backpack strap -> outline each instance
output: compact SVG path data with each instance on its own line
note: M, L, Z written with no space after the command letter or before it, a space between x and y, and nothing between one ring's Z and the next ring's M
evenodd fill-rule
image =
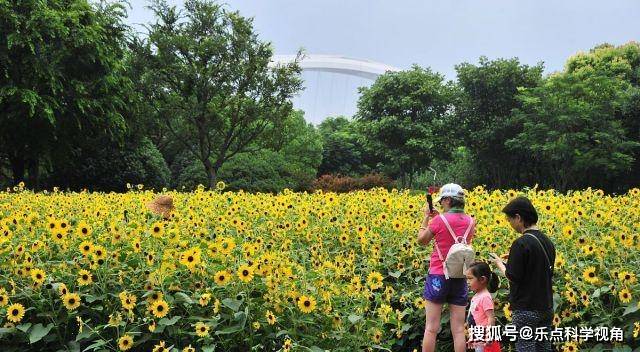
M475 224L473 217L470 217L470 222L463 236L463 240L466 245L467 243L467 238L473 228L474 228Z
M439 215L442 220L448 231L454 239L454 243L462 243L457 240L461 236L457 236L451 227L445 216L441 214ZM462 241L466 244L467 244L467 238L475 224L474 218L470 217L470 222L462 237Z
M443 222L448 231L454 240L454 243L458 243L458 241L457 237L455 233L451 227L444 214L440 214L439 216Z

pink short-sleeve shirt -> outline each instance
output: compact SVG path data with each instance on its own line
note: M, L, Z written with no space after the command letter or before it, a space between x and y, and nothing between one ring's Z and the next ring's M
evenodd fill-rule
M434 238L442 254L443 258L446 258L448 251L454 243L454 239L450 234L440 216L437 216L429 222L429 230L434 234ZM462 213L457 213L449 212L444 214L445 217L456 235L461 237L468 227L472 219L469 215ZM429 269L429 274L435 274L444 275L443 262L441 261L435 248L436 243L434 243L434 248L431 254ZM467 243L470 244L475 232L475 226L467 237Z
M489 310L494 310L494 305L492 297L488 290L484 290L477 293L473 296L471 300L470 311L477 326L488 326L489 322L489 319L486 313Z

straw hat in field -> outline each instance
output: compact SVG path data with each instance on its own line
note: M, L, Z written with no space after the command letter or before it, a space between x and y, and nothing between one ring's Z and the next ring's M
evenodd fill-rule
M161 215L165 218L169 218L171 213L175 208L173 204L173 200L170 196L164 195L159 195L154 199L146 204L147 208L157 215Z

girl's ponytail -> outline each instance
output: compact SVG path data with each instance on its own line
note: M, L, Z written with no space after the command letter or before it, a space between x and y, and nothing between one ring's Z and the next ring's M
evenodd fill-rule
M499 287L500 281L498 275L492 271L491 270L490 276L488 280L488 283L487 288L490 293L493 293L497 291Z
M474 276L477 278L486 277L487 288L490 293L494 293L498 290L500 282L498 275L493 272L488 264L484 262L479 261L470 265L469 268Z

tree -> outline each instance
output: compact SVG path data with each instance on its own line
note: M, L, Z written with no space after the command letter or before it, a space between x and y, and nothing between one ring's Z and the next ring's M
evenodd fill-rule
M627 137L640 143L640 42L630 42L623 45L615 46L608 44L598 45L588 52L576 54L567 60L565 71L569 73L577 73L585 75L603 75L624 81L630 85L629 92L629 98L625 102L620 110L616 112L616 118L621 122ZM623 191L628 188L638 186L638 174L640 174L640 149L636 149L633 153L635 161L630 170L617 177L615 184L610 185L609 188L619 191Z
M527 154L529 160L522 165L536 173L536 178L543 187L554 187L563 191L568 189L596 185L604 179L612 178L629 169L634 160L632 151L640 145L627 137L620 121L615 117L629 96L627 83L611 77L584 73L561 73L550 76L540 87L523 89L519 97L522 102L522 108L514 110L514 119L523 125L523 130L504 144L509 148Z
M158 190L170 185L170 172L164 159L153 143L148 138L139 138L127 139L123 145L113 141L106 135L96 138L92 138L90 142L86 141L79 145L76 151L66 159L58 158L52 170L49 180L51 185L72 189L81 189L86 188L93 191L125 191L126 183L137 184L144 184L145 188Z
M538 86L542 79L543 65L530 66L521 64L517 58L489 60L485 57L481 57L478 65L463 63L456 66L459 92L456 102L454 119L451 125L455 127L457 144L467 147L470 154L478 181L497 188L512 187L527 181L527 171L519 168L526 156L509 149L504 145L505 141L512 138L521 130L521 126L511 119L511 111L521 106L517 96L519 88L530 88Z
M168 134L201 162L206 171L210 188L216 183L218 171L224 163L238 153L256 150L252 144L269 128L288 116L292 109L290 98L301 89L300 68L297 63L272 67L270 63L273 53L270 44L259 40L253 29L252 20L242 17L239 13L226 10L223 6L207 0L186 0L184 13L168 6L165 1L157 0L151 6L158 20L150 28L148 40L136 48L140 59L148 64L144 82L151 87L149 100L157 112L157 117L165 127Z
M315 177L322 157L322 141L314 126L305 121L303 112L294 110L288 117L280 121L277 128L273 127L269 128L251 145L252 151L239 153L220 168L218 178L225 181L229 189L235 190L239 189L255 192L278 192L285 188L296 190L309 190ZM194 161L189 159L188 155L181 155L173 166L176 188L184 187L190 189L207 180L206 173L201 163L194 165Z
M445 139L443 135L446 116L452 107L453 99L452 84L444 82L443 76L430 70L415 66L410 70L398 72L388 72L380 76L370 88L360 88L361 96L358 103L357 118L362 125L362 132L367 138L367 150L377 155L382 161L380 166L389 176L401 178L403 186L411 187L413 176L428 167L432 160L438 155L446 152Z
M41 164L53 154L67 152L75 137L93 131L109 134L115 139L120 138L125 129L124 119L121 112L127 103L130 81L121 73L126 27L123 23L125 12L122 4L100 4L93 6L85 0L61 0L43 1L28 0L20 1L0 2L0 96L0 146L6 153L10 163L14 183L24 180L27 173L29 177L27 183L32 187L38 188Z
M318 175L337 174L348 176L358 176L366 173L370 171L369 167L365 163L364 155L366 152L362 141L363 137L359 133L355 123L342 116L330 117L326 119L319 125L318 130L322 138L323 149L322 154L322 162L318 169Z

